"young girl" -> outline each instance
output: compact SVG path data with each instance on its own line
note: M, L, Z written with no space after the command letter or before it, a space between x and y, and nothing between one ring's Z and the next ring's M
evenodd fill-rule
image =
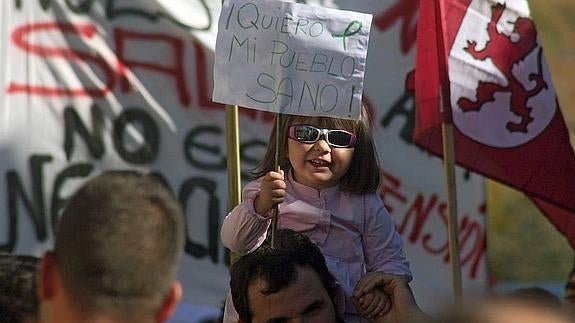
M241 255L253 251L263 243L268 233L275 204L279 207L278 227L292 229L308 236L323 252L329 269L341 286L344 296L336 301L345 322L360 322L358 311L364 316L380 315L389 308L387 296L372 292L356 302L360 308L355 309L352 298L354 288L366 273L378 272L402 275L411 281L411 275L401 239L390 216L377 192L380 182L380 171L374 143L371 133L371 124L364 106L359 120L291 115L280 115L280 125L274 124L264 158L256 168L254 174L258 179L248 184L243 190L243 202L234 208L224 220L221 232L222 243L232 251ZM280 134L279 164L281 171L275 171L276 131Z

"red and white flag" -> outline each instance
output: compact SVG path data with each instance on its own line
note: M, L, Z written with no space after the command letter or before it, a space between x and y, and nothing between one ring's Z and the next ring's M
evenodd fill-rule
M452 122L454 131L455 160L459 165L522 191L531 199L575 248L575 158L540 42L525 0L421 0L418 27L415 81L416 101L416 123L413 142L436 155L442 156L441 121ZM442 95L444 109L440 109L439 91Z

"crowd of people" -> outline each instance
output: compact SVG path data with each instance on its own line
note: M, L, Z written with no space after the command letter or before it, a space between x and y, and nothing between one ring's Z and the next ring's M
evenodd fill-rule
M176 276L184 245L184 219L180 205L168 188L155 178L132 171L108 171L89 180L69 199L58 222L53 250L48 251L39 259L31 256L4 254L0 257L0 269L2 288L0 308L0 322L75 322L166 322L182 297L182 288ZM275 322L299 319L316 322L343 322L338 308L339 284L328 268L325 258L320 249L305 235L289 229L277 231L275 246L271 246L268 239L254 251L240 258L230 269L230 283L233 302L239 313L239 322ZM417 306L405 276L383 273L364 280L353 296L359 309L364 296L376 292L386 295L388 309L384 315L376 316L372 322L397 322L422 313Z
M482 300L476 304L449 309L444 317L433 317L420 310L410 287L412 276L401 238L377 191L380 185L379 166L367 111L364 107L360 119L352 120L325 117L283 116L275 123L264 158L254 171L255 179L244 187L242 202L229 212L221 228L222 244L241 257L230 266L230 288L221 317L224 323L335 322L411 323L452 322L530 322L545 317L551 322L564 323L572 320L559 300L538 290L522 290L510 295ZM81 322L166 322L173 313L184 293L176 274L184 251L185 225L181 206L168 187L155 177L134 171L106 171L88 180L68 200L56 226L53 250L47 251L40 259L22 255L0 254L0 322L76 323ZM573 271L566 286L566 303L575 301L575 276ZM507 319L525 317L523 321ZM276 219L278 229L271 226Z

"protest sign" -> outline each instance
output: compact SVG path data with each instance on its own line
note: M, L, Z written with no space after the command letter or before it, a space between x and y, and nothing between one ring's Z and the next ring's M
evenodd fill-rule
M359 118L366 58L372 16L368 14L294 3L273 1L229 0L224 3L220 16L216 44L213 100L220 103L233 104L256 109L290 114L334 116L345 118Z

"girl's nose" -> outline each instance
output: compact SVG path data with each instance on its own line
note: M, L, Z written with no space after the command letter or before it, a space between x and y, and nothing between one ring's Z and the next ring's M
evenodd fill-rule
M325 139L326 138L322 136L314 145L314 150L324 152L324 153L331 152L331 147L327 142Z

